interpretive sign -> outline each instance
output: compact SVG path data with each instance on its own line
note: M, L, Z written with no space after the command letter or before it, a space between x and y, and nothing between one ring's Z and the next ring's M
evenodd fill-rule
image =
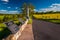
M15 25L13 21L9 21L11 22L5 22L5 23L9 29L12 33L16 33L19 29L19 25L18 27L16 24Z
M19 18L19 21L23 24L24 24L24 20L23 22L22 18Z

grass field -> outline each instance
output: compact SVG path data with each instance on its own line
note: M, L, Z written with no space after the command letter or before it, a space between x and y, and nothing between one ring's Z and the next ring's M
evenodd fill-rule
M7 36L11 33L10 31L4 23L5 22L7 22L13 20L14 23L18 25L20 25L20 23L18 19L18 15L20 14L0 14L0 40L3 38L5 38Z
M39 14L41 15L36 14L32 16L36 17L34 18L43 19L60 19L60 14Z
M41 14L37 15L39 14L35 14L32 16L36 19L42 20L54 23L60 24L60 14L56 14L58 13L54 14Z
M32 24L32 18L30 18L28 22L28 24Z
M10 31L6 26L5 24L1 23L0 24L0 40L3 38L7 37L11 32Z

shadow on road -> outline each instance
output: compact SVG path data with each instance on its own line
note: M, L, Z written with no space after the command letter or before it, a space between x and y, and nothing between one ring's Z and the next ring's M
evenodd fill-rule
M47 22L38 20L33 19L32 28L34 36L34 40L60 40L60 25Z

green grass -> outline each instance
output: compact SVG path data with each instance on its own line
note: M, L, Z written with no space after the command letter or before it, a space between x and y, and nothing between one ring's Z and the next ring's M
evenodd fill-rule
M7 37L11 32L10 31L6 26L4 23L0 23L0 40L3 38ZM19 26L20 24L21 23L17 20L16 20L13 22Z
M44 20L46 21L58 24L60 24L60 19L52 19L48 20Z
M9 29L7 28L5 24L1 23L0 24L0 40L3 40L1 39L6 37L11 33ZM17 23L18 27L20 25L19 21L14 21L16 25Z
M28 24L32 24L32 18L30 18L28 22Z
M0 39L1 39L6 37L11 33L7 27L3 27L2 29L4 29L0 31Z
M5 22L7 22L13 20L15 24L19 24L18 17L16 17L15 13L14 16L15 15L13 19L13 15L10 14L9 15L7 14L3 14L1 15L0 16L0 40L2 40L2 38L4 38L8 36L11 32L10 31L6 26L4 23ZM4 16L8 17L4 19ZM6 21L3 20L7 19L6 20ZM17 21L14 21L15 20Z
M0 17L0 40L3 38L4 38L10 34L11 33L9 29L7 28L5 24L2 23L7 22L8 22L12 20L15 21L13 22L19 26L21 23L18 19L18 17L19 19L21 15L20 14L15 15L17 14L1 14ZM25 17L21 17L23 21L24 20L25 22L26 18ZM32 19L30 19L28 23L32 23ZM19 15L19 18L18 16Z
M3 31L6 26L5 24L1 23L0 24L0 31Z
M0 23L0 27L5 27L7 26L3 23Z
M10 32L8 28L7 28L5 24L1 23L0 24L0 40L2 40L2 38L4 38L10 34Z
M4 29L4 27L0 27L0 31L3 31Z
M1 16L0 14L0 19L3 19L4 17L5 16Z
M34 19L42 20L45 21L57 24L60 24L60 19L46 19L40 18L37 16L38 17L33 16Z

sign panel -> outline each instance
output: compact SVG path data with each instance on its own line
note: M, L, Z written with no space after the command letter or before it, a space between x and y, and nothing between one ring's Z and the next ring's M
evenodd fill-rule
M19 21L23 24L24 24L24 20L23 22L22 18L19 18Z
M19 28L20 27L13 23L15 22L11 21L9 21L11 22L7 22L5 23L11 32L14 33L18 32Z

